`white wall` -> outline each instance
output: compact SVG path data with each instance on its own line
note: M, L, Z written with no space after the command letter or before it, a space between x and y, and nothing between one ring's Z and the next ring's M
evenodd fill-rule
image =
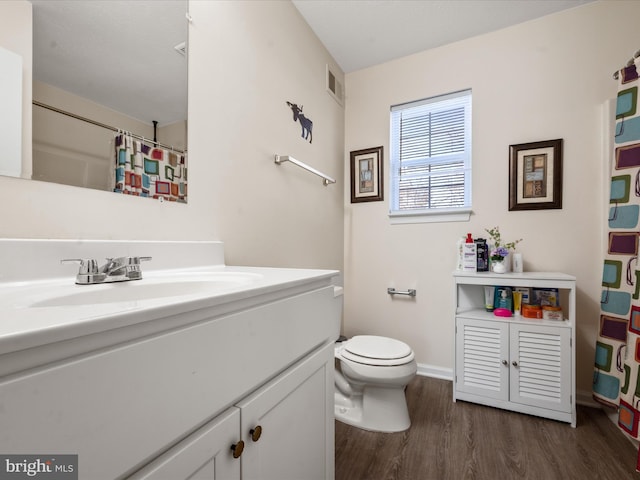
M291 3L287 1L225 2L191 2L191 13L194 19L189 45L190 55L197 60L190 63L189 109L189 159L201 159L196 166L213 159L216 165L207 178L199 178L202 171L190 168L190 184L196 176L201 183L190 189L190 202L209 191L215 192L215 202L205 214L210 218L214 218L229 257L239 264L268 265L341 266L343 241L343 201L341 187L343 183L344 111L325 90L326 63L334 64L331 58ZM337 185L323 186L320 178L289 164L278 166L274 163L274 154L290 155L337 179ZM293 123L293 115L285 101L303 105L305 114L313 121L313 144L302 139L300 123Z
M29 178L31 174L31 126L32 120L31 107L32 99L31 95L32 87L32 15L31 4L23 0L6 0L0 6L0 46L22 57L23 78L22 83L22 103L23 107L22 116L22 142L21 149L23 158L22 177Z
M333 63L330 56L290 2L192 1L189 49L189 204L180 205L55 184L0 177L0 237L111 239L222 240L226 243L227 263L343 269L343 207L341 186L323 187L318 178L287 165L279 167L272 162L275 153L292 155L335 177L342 184L342 158L344 146L344 111L325 91L325 63ZM25 106L28 141L25 151L31 152L31 5L28 1L0 1L0 45L23 55L28 86L25 90ZM305 113L314 121L314 141L311 145L300 138L299 124L294 124L286 100L303 104Z
M636 28L640 12L640 2L631 1L597 2L489 34L420 53L346 75L346 157L349 151L380 145L385 146L385 192L388 192L389 109L391 105L469 88L473 90L473 214L469 223L446 223L389 225L387 201L350 205L348 185L345 185L345 334L350 335L365 332L396 337L413 346L418 362L449 373L453 365L453 279L456 240L467 232L486 238L485 228L499 226L505 241L525 238L517 250L523 253L526 270L565 272L577 276L577 389L587 391L591 388L594 345L598 327L602 267L603 192L607 183L603 178L603 112L605 102L618 92L612 76L640 46L640 29ZM555 210L508 212L508 145L564 138L563 209ZM418 289L416 301L392 300L386 293L387 286Z

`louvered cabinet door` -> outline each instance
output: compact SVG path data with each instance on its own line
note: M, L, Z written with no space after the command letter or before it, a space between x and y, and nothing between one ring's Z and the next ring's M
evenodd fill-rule
M566 328L543 326L532 326L517 324L512 324L510 335L511 339L510 350L510 401L565 412L571 412L571 350L570 329Z
M457 317L456 334L456 391L480 395L484 397L508 401L509 389L508 385L509 381L509 325L503 322L498 322Z

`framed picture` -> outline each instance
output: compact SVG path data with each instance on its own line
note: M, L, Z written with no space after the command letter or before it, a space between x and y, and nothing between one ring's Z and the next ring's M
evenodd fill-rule
M546 141L510 145L509 211L525 210L562 209L562 139Z
M350 152L351 192L351 203L375 201L379 201L383 200L383 185L382 181L383 157L383 146L360 150Z

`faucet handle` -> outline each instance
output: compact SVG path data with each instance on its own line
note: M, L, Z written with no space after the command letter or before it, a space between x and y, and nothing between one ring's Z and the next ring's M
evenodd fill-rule
M102 282L106 276L104 273L99 272L99 269L97 261L93 259L63 259L60 264L69 263L79 263L80 265L79 270L76 276L76 284L83 285L98 283Z
M107 262L115 266L126 266L139 265L141 261L147 261L153 259L151 257L126 256L128 257L106 258Z
M135 257L130 257L129 263L137 265L141 263L140 262L144 261L148 261L152 260L152 257L150 256L133 256Z
M127 277L132 280L137 280L142 278L142 273L140 265L141 261L148 261L153 258L149 256L138 257L138 256L128 257Z
M63 259L59 262L62 264L67 263L79 263L80 265L78 274L93 274L98 273L98 264L96 260L92 259Z

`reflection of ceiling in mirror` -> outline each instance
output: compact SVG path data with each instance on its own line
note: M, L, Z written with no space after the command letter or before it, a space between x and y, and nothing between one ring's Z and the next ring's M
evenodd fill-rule
M176 51L175 47L187 41L187 0L96 0L88 1L66 0L33 0L33 67L35 79L91 100L150 124L154 120L163 125L187 119L187 58Z

